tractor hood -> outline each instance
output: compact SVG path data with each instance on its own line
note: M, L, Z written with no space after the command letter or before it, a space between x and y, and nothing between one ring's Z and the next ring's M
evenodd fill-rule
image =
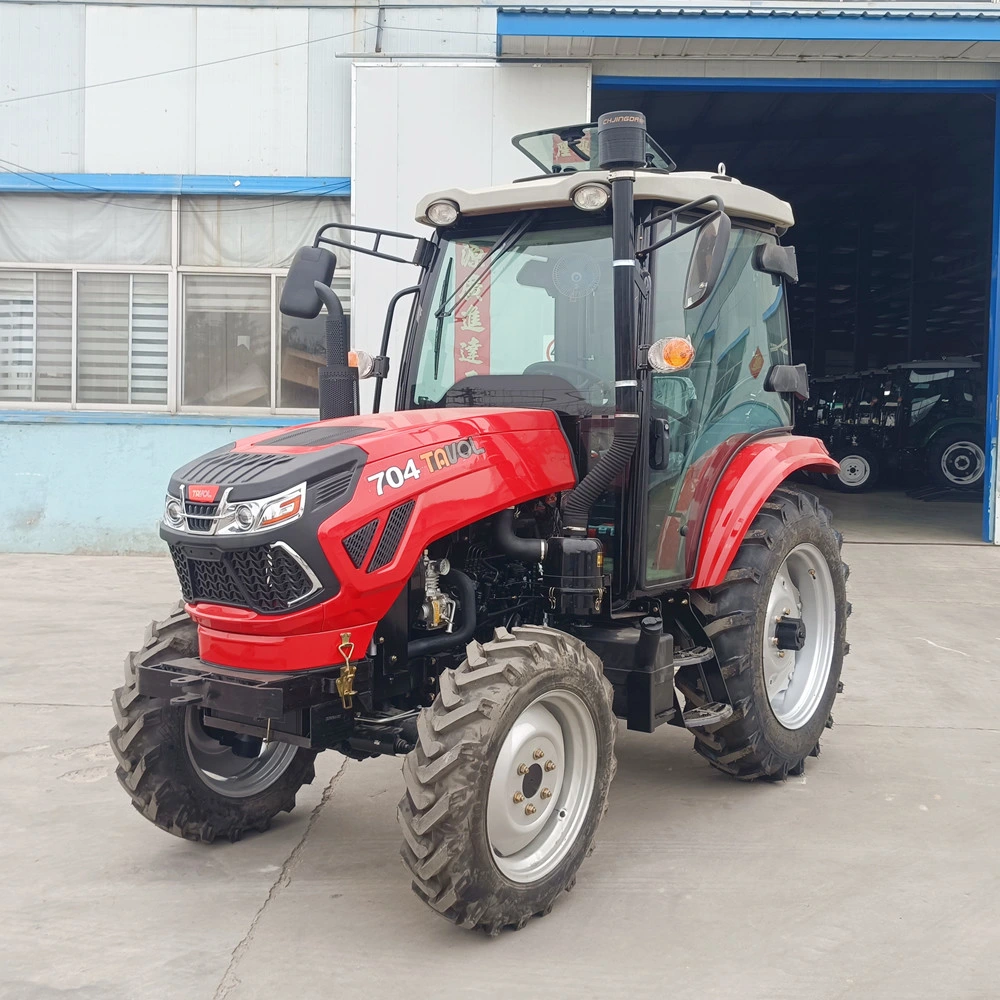
M160 534L170 547L189 612L200 627L200 657L217 665L281 671L309 669L336 662L338 637L348 633L357 649L366 649L376 627L402 591L426 548L437 539L513 506L572 487L578 481L571 450L554 411L513 408L443 408L341 418L261 434L210 453L176 471L169 484L175 521L161 523ZM256 514L250 529L243 531L235 521L243 508Z

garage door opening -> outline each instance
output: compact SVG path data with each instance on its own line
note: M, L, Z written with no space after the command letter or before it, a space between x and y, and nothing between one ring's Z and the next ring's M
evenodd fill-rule
M796 417L801 430L823 438L845 464L840 483L815 482L853 539L975 542L981 539L986 437L995 102L993 93L775 92L603 88L595 81L593 116L622 107L644 111L651 135L677 160L679 170L719 170L790 201L798 222L785 241L797 248L801 282L787 294L794 360L809 365L813 396Z

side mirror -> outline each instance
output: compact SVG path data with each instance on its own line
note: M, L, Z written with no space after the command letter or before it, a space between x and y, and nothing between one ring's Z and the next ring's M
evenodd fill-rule
M684 309L691 309L701 305L710 295L719 279L727 252L731 229L729 216L720 210L701 226L697 234L688 267L684 293Z
M663 471L668 467L670 452L670 433L668 420L661 418L653 418L650 422L650 449L649 460L650 468L655 471Z
M322 247L302 247L295 253L286 278L279 305L280 312L285 315L305 319L312 319L318 316L324 303L316 288L316 283L329 287L332 281L337 260L332 252Z

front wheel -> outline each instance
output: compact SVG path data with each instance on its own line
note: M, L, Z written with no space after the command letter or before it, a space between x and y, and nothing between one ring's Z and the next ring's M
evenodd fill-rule
M298 788L313 780L316 751L274 741L267 743L251 738L226 742L228 734L206 725L200 707L170 705L167 700L140 695L137 684L138 666L198 655L197 628L180 605L168 619L150 625L142 649L126 657L124 685L116 690L112 699L116 722L108 737L118 761L117 778L132 800L134 807L157 827L182 838L209 843L220 837L236 842L248 830L266 830L275 814L293 809Z
M743 780L801 773L806 756L818 754L819 738L825 726L832 725L831 709L839 687L850 606L846 599L847 566L841 561L841 538L831 525L829 512L810 494L785 485L774 492L753 521L724 581L717 587L692 593L692 604L701 619L726 679L735 711L726 722L695 731L695 749L715 767ZM703 689L697 673L687 666L678 674L678 687L695 706L711 700Z
M402 856L412 876L414 891L434 910L461 926L497 933L505 927L519 929L533 916L547 913L561 892L572 887L579 866L592 849L597 827L605 809L615 767L614 746L616 723L611 710L612 690L603 676L599 660L579 640L553 629L525 626L510 632L498 628L494 641L468 646L468 658L456 669L441 674L436 702L418 717L419 746L404 761L405 794L397 811L404 838Z

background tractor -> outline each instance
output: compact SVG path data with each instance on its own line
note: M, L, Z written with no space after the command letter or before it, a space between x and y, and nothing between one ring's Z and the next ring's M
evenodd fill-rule
M587 124L515 138L540 173L486 190L447 190L423 199L416 218L435 229L431 240L343 225L357 242L343 242L327 226L296 257L283 290L282 311L303 318L329 312L320 422L259 434L197 458L170 477L161 529L177 570L184 601L128 659L111 736L121 782L143 816L175 835L206 842L264 829L312 777L315 754L330 749L357 759L392 753L403 757L402 853L418 896L452 922L494 933L548 912L592 848L615 769L616 717L647 734L666 724L690 730L696 750L714 767L743 780L800 774L831 718L845 651L846 571L828 511L789 481L800 470L837 471L822 442L792 434L794 400L807 396L806 369L790 365L784 282L796 278L794 252L778 242L793 220L788 204L723 174L682 173L646 135L642 114L619 111ZM381 353L349 352L341 307L330 286L336 264L331 246L413 263L420 280L391 299ZM394 412L378 412L394 310L410 297ZM375 413L358 413L358 376L376 378ZM410 239L412 257L384 251Z

